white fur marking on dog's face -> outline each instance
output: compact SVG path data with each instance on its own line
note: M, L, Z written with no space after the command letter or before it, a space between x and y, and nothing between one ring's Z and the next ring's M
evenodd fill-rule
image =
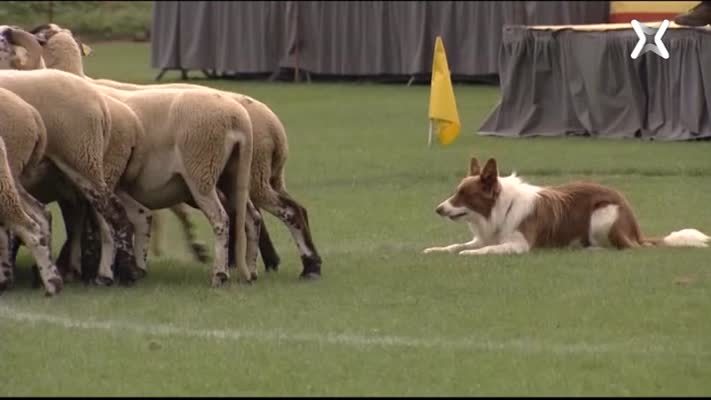
M456 222L464 220L468 216L473 212L465 207L459 207L453 206L451 202L451 197L440 204L437 208L437 213L444 217Z
M619 205L611 204L596 210L591 214L590 221L590 225L589 238L591 246L607 247L610 246L609 233L612 226L617 220L619 213Z

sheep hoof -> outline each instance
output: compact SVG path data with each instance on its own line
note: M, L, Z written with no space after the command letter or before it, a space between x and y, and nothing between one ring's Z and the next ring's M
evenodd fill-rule
M113 285L114 281L114 279L110 277L98 276L97 276L94 281L97 285L102 286L109 286Z
M321 277L320 273L316 273L312 272L310 273L303 273L300 275L300 279L302 280L309 281L315 281L320 279Z
M212 278L212 282L211 284L213 288L217 288L222 287L225 282L227 282L228 278L228 277L227 273L223 272L217 272Z
M191 245L193 253L194 256L197 261L201 263L205 263L209 262L208 252L207 248L204 244L195 242Z
M136 268L134 275L137 281L138 280L145 278L147 274L147 271L143 269L139 268Z
M256 272L251 272L250 277L250 282L253 281L257 281L258 279L258 273Z
M276 272L279 268L280 262L279 256L275 258L277 259L265 261L265 269L267 272L272 271Z
M13 283L9 280L3 280L5 281L0 281L0 294L4 293L7 290L11 288L12 284Z
M145 271L143 271L139 268L135 267L128 268L122 269L117 270L116 274L118 278L118 282L120 286L128 287L132 286L137 280L143 278L145 275Z
M321 274L321 267L322 261L319 255L314 256L302 256L302 261L303 269L301 274L301 278L310 280L314 280L320 278Z
M45 289L45 296L50 297L59 294L63 288L63 280L58 276L56 277L50 278L48 283Z

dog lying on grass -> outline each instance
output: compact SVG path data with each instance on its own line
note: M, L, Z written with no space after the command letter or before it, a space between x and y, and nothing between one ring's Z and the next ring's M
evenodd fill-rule
M663 238L651 238L643 236L630 204L619 191L594 183L586 182L574 182L554 187L540 187L525 182L514 173L506 177L499 177L496 159L489 159L482 170L476 157L470 160L469 175L460 182L454 194L436 207L437 214L456 222L466 222L475 236L469 242L425 249L423 253L444 252L457 253L461 255L508 254L525 253L535 248L554 248L571 247L624 249L645 246L689 247L708 247L711 238L696 229L685 229L671 233Z

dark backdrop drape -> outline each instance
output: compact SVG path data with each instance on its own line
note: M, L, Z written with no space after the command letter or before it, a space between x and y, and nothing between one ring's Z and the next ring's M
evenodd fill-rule
M299 68L316 74L357 76L398 75L410 76L430 73L435 37L442 35L453 76L476 76L498 74L498 56L504 25L559 24L582 24L607 22L609 8L607 1L374 1L250 1L228 2L193 1L161 1L154 3L152 35L152 67L162 69L203 69L239 73L271 73L283 68L294 68L298 62Z

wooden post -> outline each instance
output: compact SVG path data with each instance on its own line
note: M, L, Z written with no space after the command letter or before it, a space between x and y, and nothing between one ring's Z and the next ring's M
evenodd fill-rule
M296 25L295 30L295 61L294 82L300 82L299 65L299 17L298 13L299 7L297 1L295 5L295 21Z

